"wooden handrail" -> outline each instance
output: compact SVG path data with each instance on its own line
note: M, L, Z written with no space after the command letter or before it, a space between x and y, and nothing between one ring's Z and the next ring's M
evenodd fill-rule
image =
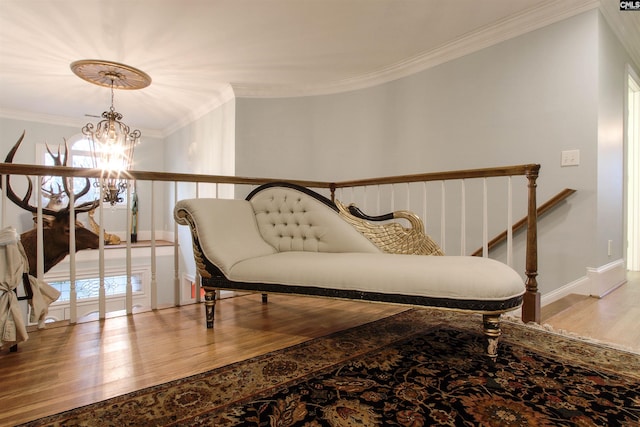
M334 182L302 180L285 180L305 187L329 189L333 200L337 188L404 183L470 179L475 178L518 176L525 176L528 182L527 210L528 214L526 219L527 229L525 280L526 292L523 299L522 320L540 322L540 296L536 279L537 273L537 220L536 197L536 182L540 167L538 163L513 166L428 173ZM259 185L276 181L286 181L283 179L211 175L141 171L129 171L125 173L108 173L99 169L5 163L0 163L0 175L17 175L104 178L122 178L134 180L176 182L210 183L252 185Z
M543 204L537 209L537 216L540 217L571 195L576 192L576 190L566 188L560 192ZM489 251L507 238L507 230L505 230L499 234L487 243ZM527 224L527 216L526 216L513 224L512 229L513 233L517 232ZM474 256L481 256L483 253L483 247L479 248L470 255Z
M541 166L537 164L527 164L512 166L462 170L428 173L415 174L364 179L358 180L343 181L334 183L335 188L364 186L371 185L379 185L414 182L421 182L476 178L525 175L531 171L538 171Z
M340 188L371 185L380 185L402 183L492 177L526 175L528 171L538 170L540 166L535 164L530 164L513 166L463 170L405 175L334 182L322 181L282 179L271 178L212 175L144 171L112 172L104 172L100 169L67 167L63 166L47 166L11 163L0 163L0 174L17 175L48 176L99 178L123 178L135 180L192 182L255 185L277 181L284 181L312 188Z
M111 172L90 168L80 168L60 166L48 166L8 163L0 163L0 174L15 175L48 176L100 178L121 178L135 180L174 182L188 182L234 184L260 185L265 183L284 180L283 179L213 175L143 171ZM286 180L289 182L308 187L317 188L330 188L332 183L320 181L300 180Z

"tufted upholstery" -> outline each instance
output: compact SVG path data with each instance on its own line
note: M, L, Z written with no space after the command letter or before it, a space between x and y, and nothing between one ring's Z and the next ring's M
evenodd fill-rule
M250 199L253 208L260 233L265 241L281 252L290 251L321 252L357 252L380 253L379 249L327 206L320 201L295 189L286 187L273 187L262 190Z

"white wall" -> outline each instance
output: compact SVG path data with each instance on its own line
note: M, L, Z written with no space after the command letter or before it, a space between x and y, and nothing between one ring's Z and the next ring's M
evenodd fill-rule
M595 237L595 253L590 267L598 267L614 260L622 258L626 241L623 223L620 219L624 217L624 184L624 116L626 65L630 61L602 16L599 23L599 70L598 79L599 85L598 102L597 187L597 229ZM608 254L608 240L612 241L612 253Z
M179 173L191 173L209 175L224 175L231 176L235 175L235 100L230 100L186 126L174 132L165 139L165 171ZM191 239L188 228L181 225L178 229L179 242L182 248L188 249L181 251L181 271L190 275L195 275L195 265L191 250ZM173 188L168 189L168 203L166 211L166 224L170 224L172 232L174 225L173 216L174 196L177 200L196 197L196 190L195 185L181 182L178 186L178 193L176 198ZM201 184L198 190L198 197L232 197L233 193L230 187Z
M403 79L372 88L334 95L281 99L238 99L236 115L236 171L238 175L327 180L355 179L377 176L531 163L540 163L542 168L538 186L538 199L541 203L566 187L579 190L567 202L541 220L539 226L539 285L543 294L586 275L584 268L603 265L602 240L615 239L615 256L621 257L621 242L617 241L622 225L621 177L615 169L618 164L621 135L610 135L606 144L602 132L604 121L620 120L622 104L618 99L623 87L624 56L620 53L619 43L601 29L607 25L594 10ZM580 149L581 165L572 167L560 167L561 150ZM615 147L609 159L598 158L608 153L610 144ZM604 64L613 49L616 62ZM606 96L607 107L598 106Z

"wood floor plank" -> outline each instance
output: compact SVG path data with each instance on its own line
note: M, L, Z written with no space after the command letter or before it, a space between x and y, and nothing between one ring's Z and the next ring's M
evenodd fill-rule
M267 306L261 303L259 294L221 300L216 307L215 330L206 330L204 323L204 307L200 304L140 313L132 316L111 317L102 321L91 321L74 325L62 324L39 331L30 332L29 341L20 344L18 353L3 350L0 355L0 426L9 426L212 369L405 311L406 307L375 303L347 301L318 298L271 295ZM631 273L628 283L601 299L578 296L559 302L552 311L543 310L543 323L598 339L640 349L640 329L636 326L640 315L640 273Z

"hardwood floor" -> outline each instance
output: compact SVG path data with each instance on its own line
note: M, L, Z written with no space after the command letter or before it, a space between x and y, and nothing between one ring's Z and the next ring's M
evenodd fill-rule
M580 295L571 295L542 308L541 316L542 322L550 325L557 329L561 329L576 333L580 335L615 344L640 352L640 272L627 272L627 282L601 299Z
M215 330L207 330L204 323L204 306L200 304L168 309L63 326L56 326L30 333L29 340L19 345L18 353L11 353L5 349L0 354L0 426L13 425L116 396L142 388L202 372L392 315L404 311L406 307L372 303L313 298L270 295L268 304L262 305L260 295L247 295L223 300L217 304Z
M268 305L261 304L259 294L221 300L216 308L216 325L214 331L204 328L204 305L193 305L81 323L74 325L58 325L30 333L29 341L20 344L18 352L12 354L6 349L0 352L0 426L13 425L129 392L208 370L404 311L405 307L382 304L314 298L271 295ZM640 273L634 273L626 284L602 299L583 297L571 297L543 308L543 323L602 340L640 349Z

